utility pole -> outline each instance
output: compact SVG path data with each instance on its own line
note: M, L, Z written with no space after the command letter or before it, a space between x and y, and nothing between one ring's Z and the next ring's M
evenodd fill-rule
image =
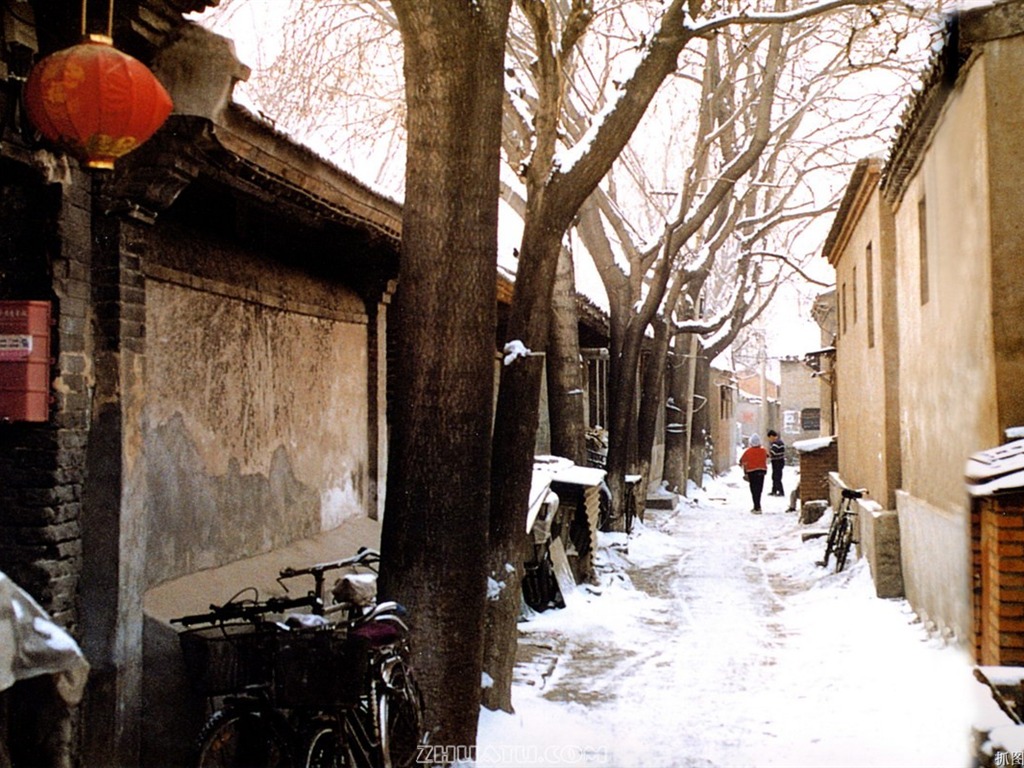
M768 352L765 342L765 334L764 329L755 329L754 336L757 340L758 380L761 397L761 408L758 414L758 432L763 440L768 430Z

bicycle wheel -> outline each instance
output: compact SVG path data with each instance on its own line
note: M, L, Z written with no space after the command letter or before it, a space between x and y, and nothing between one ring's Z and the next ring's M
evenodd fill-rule
M838 573L842 571L845 566L853 540L853 523L844 515L842 530L835 550L836 556L836 565L835 572Z
M306 739L305 758L303 764L306 768L348 768L350 764L345 748L342 728L338 721L330 717L324 717L315 719L310 730L310 736Z
M207 722L200 735L196 765L201 768L289 768L293 765L288 740L273 717L260 708L229 708L216 711Z
M419 749L423 736L422 697L416 681L404 661L400 660L389 669L388 679L380 688L377 701L381 731L381 751L386 768L410 768L418 763Z
M842 524L845 518L843 511L843 505L840 503L840 507L834 511L826 542L826 550L823 558L818 564L823 567L827 567L830 556L835 552L839 542L839 536Z

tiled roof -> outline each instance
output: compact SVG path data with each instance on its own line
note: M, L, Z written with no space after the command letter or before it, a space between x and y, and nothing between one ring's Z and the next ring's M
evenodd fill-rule
M1005 0L983 7L975 8L948 17L942 48L935 53L901 119L901 124L881 176L881 190L888 202L893 205L900 200L925 148L945 104L962 73L968 69L972 58L984 43L992 40L1024 34L1024 0Z

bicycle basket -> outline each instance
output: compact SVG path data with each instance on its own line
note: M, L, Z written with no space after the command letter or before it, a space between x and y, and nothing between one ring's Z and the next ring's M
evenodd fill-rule
M282 633L278 637L278 648L275 658L275 704L282 707L311 706L335 706L356 703L364 686L366 663L365 658L349 640L344 632L331 627Z
M196 692L204 696L214 696L235 692L249 685L268 684L272 682L276 630L245 624L227 624L189 630L178 634L186 669Z

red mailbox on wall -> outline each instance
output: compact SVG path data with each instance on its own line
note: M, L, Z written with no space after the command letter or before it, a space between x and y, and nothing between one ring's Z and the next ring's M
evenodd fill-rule
M50 303L46 301L0 301L0 421L46 422L49 417L50 385Z

